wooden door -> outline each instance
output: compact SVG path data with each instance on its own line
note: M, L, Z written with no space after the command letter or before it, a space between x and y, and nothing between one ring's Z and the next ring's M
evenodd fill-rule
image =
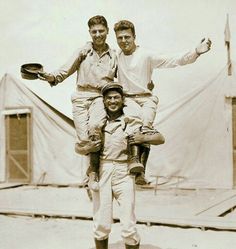
M30 113L12 113L14 114L5 115L6 133L6 163L7 171L6 169L7 179L8 182L21 182L25 183L30 182L31 178L31 117Z

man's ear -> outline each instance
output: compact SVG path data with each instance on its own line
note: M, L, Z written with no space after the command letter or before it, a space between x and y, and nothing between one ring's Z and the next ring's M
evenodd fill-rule
M109 32L109 28L107 26L107 35Z

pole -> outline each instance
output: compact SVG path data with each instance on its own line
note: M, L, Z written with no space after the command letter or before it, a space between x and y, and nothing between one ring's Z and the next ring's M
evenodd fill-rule
M228 76L231 76L232 74L232 65L231 61L230 46L230 35L229 20L229 15L227 14L226 24L224 33L225 35L225 44L227 48L227 62L228 72Z

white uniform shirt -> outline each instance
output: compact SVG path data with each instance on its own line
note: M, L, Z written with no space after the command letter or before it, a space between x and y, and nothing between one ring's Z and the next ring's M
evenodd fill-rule
M121 116L115 120L110 121L108 120L103 130L104 138L104 144L103 149L101 155L101 159L103 160L120 161L127 161L128 157L128 141L127 139L128 135L132 134L136 131L141 127L141 123L139 120L133 119L128 119L129 121L127 122L124 115Z
M195 51L189 51L183 54L179 55L169 56L160 54L156 54L152 51L147 50L137 46L135 51L130 55L126 55L121 51L118 55L118 80L123 86L125 91L132 94L151 92L147 88L147 84L151 81L152 73L155 68L172 68L178 66L189 64L195 62L198 56Z
M106 78L113 80L116 72L117 64L116 52L108 47L107 51L105 51L100 57L93 48L86 57L80 65L79 58L79 53L83 48L78 49L74 54L68 61L67 63L63 65L60 69L54 72L53 74L56 80L55 83L59 83L61 82L71 75L77 70L77 80L76 84L79 86L86 87L91 86L91 87L100 89L103 85L107 83Z

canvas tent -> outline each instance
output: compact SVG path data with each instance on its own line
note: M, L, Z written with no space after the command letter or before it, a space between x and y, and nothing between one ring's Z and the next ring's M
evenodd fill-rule
M23 83L6 74L1 81L0 86L0 110L1 114L0 135L1 142L0 151L0 182L18 182L39 183L62 184L73 184L82 183L85 171L82 166L85 159L74 152L74 145L76 137L72 120L67 117L49 105L25 86Z
M174 102L159 109L156 125L166 138L166 142L164 146L154 147L152 149L149 164L150 174L165 176L184 176L181 186L191 188L232 188L235 180L235 170L233 160L233 130L232 125L233 107L232 103L236 94L236 78L234 73L231 77L227 76L227 69L224 68L211 80L202 84L199 83L199 87L184 95Z
M236 131L232 125L233 116L236 115L234 108L236 92L236 78L234 74L229 78L225 67L215 78L208 82L198 84L198 87L179 97L176 101L164 106L160 105L155 125L164 135L166 139L166 144L159 146L152 146L151 152L147 167L147 175L164 176L167 185L172 183L172 176L183 176L181 187L190 188L232 188L235 183L235 169L233 157L234 140L233 135ZM8 148L6 144L6 118L12 113L18 118L14 110L19 109L30 112L32 127L32 144L31 148L32 160L32 172L31 182L36 182L43 178L45 183L77 183L82 181L87 163L84 158L77 155L74 151L75 134L72 121L61 113L57 111L37 96L23 84L14 79L9 75L5 75L0 83L1 141L0 181L7 181L6 148Z

